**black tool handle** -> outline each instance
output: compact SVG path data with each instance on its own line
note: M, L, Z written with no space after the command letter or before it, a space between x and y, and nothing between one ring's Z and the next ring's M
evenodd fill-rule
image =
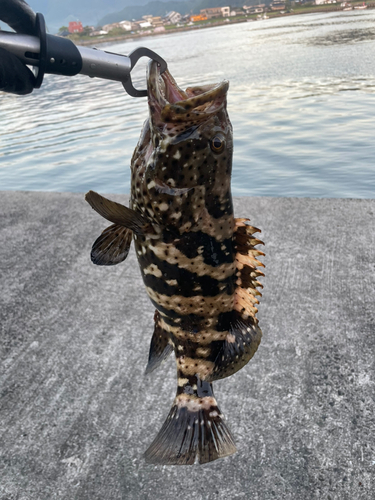
M40 88L45 73L50 73L71 76L78 74L82 68L82 58L80 52L71 40L47 34L43 15L37 12L36 17L36 29L40 44L40 48L38 58L38 72L36 77L35 88Z

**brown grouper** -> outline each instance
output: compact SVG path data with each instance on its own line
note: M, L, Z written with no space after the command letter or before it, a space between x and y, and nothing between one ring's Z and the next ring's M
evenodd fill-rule
M148 463L172 465L204 463L233 454L236 448L213 393L211 382L230 376L247 364L258 348L262 334L256 315L260 284L257 277L264 275L257 267L262 265L256 257L264 254L255 248L261 241L253 236L259 230L249 225L247 219L234 219L230 184L231 178L233 142L231 125L226 108L227 82L181 90L167 69L161 76L157 63L151 62L148 69L149 118L145 123L131 162L132 182L129 208L109 200L91 191L85 196L88 203L101 215L112 223L94 243L91 254L92 261L99 265L115 265L127 257L132 238L147 293L155 307L155 328L151 342L147 372L153 371L174 350L177 366L177 394L167 419L145 454Z

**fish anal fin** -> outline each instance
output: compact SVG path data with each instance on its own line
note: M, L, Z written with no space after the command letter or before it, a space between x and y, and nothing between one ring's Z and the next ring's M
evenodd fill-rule
M85 196L85 199L96 212L110 222L123 226L133 231L138 234L143 234L144 230L148 225L142 215L135 211L123 205L108 199L93 191L89 191Z
M151 340L150 347L148 364L146 368L146 374L150 374L152 372L161 365L164 360L168 357L173 350L173 346L170 342L170 336L168 332L160 325L160 314L157 310L154 317L155 325L153 336Z
M117 224L113 224L104 230L101 235L97 238L92 247L91 254L91 259L93 263L97 265L108 266L115 265L125 260L129 252L133 234L131 230Z
M208 380L212 381L227 377L235 373L245 366L254 355L261 341L262 332L257 323L251 316L246 319L243 318L240 312L234 311L230 327L227 335L224 341L221 341L221 346L217 351L214 368Z

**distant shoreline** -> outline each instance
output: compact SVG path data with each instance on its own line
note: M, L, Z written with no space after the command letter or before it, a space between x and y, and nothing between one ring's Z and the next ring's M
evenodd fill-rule
M130 35L102 38L92 36L93 40L87 40L71 39L77 45L94 45L104 43L108 43L120 41L131 41L137 38L143 38L162 35L166 35L172 33L176 33L196 30L203 29L220 26L227 26L233 24L237 24L247 22L247 19L241 19L228 22L222 21L203 25L191 26L184 26L159 32L143 33L135 33Z
M247 22L259 22L255 17L248 17L246 18L242 18L230 20L229 22L225 20L204 24L184 26L159 32L126 34L121 36L111 37L93 37L89 40L86 39L82 40L78 38L70 38L77 45L86 46L117 42L132 41L135 39L169 34L210 28L212 27L225 26ZM291 12L283 14L279 12L266 12L267 15L271 14L268 19L315 13L320 13L343 12L343 8L331 3L327 8L306 8L295 10ZM366 8L371 9L375 8L375 3L368 3ZM353 5L360 5L364 2L358 2ZM358 9L353 9L354 11Z

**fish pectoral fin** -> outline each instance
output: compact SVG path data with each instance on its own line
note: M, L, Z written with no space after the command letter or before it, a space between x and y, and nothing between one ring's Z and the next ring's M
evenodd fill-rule
M148 363L146 369L145 374L149 374L159 367L162 363L170 354L173 350L173 346L170 342L170 335L165 329L161 327L159 323L160 318L160 314L157 310L154 317L155 324L154 332L152 337L150 346Z
M108 266L115 265L125 260L129 252L132 239L133 232L129 229L123 226L117 224L113 224L104 230L101 235L97 238L92 247L91 254L91 260L94 264L99 265Z
M143 234L144 228L148 225L144 218L137 212L123 205L108 199L93 191L90 191L85 195L85 199L96 212L103 217L111 222L125 227L133 231L138 234Z

